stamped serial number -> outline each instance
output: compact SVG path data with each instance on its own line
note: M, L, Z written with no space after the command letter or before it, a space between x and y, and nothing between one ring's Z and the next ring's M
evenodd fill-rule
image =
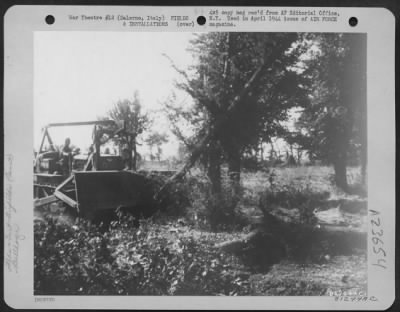
M43 303L50 302L54 302L55 300L55 298L51 297L36 297L35 300L35 302L39 302Z
M387 254L384 243L384 232L380 215L380 211L369 210L371 217L370 221L371 225L371 233L370 237L372 244L372 248L374 257L374 261L372 265L385 269L387 268L386 264L387 260L386 261Z

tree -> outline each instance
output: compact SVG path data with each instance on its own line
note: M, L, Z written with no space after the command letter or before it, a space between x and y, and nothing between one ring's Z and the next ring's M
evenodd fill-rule
M310 36L319 51L307 62L307 69L303 74L311 80L310 89L310 102L305 108L297 124L300 131L304 130L297 142L317 157L332 164L334 168L336 185L344 190L348 189L346 170L350 150L354 148L360 150L363 176L365 175L366 159L366 36L361 34L321 34Z
M275 134L282 127L279 121L287 118L287 112L290 107L298 105L305 97L301 88L301 77L292 69L295 65L299 54L303 52L292 46L299 36L293 33L207 33L198 36L191 44L190 50L197 59L197 64L192 68L195 74L189 77L185 72L177 69L186 80L182 83L177 83L178 87L190 94L194 101L194 110L201 113L203 117L202 125L196 133L197 137L192 141L200 143L195 144L196 154L194 158L202 156L207 159L208 174L216 192L220 191L220 168L222 160L227 161L233 196L237 196L240 179L241 165L243 155L247 149L259 149L260 141L268 142L269 137Z
M168 142L168 138L167 134L164 133L162 134L158 132L152 132L146 140L146 142L149 146L150 150L150 155L151 159L154 159L153 150L154 146L155 147L157 148L156 157L159 162L161 160L162 150L162 144L166 143Z
M137 170L137 165L138 153L137 151L138 139L142 133L150 127L151 122L147 114L142 112L142 106L140 100L138 91L135 91L134 96L132 100L127 99L118 101L108 113L106 118L110 118L114 120L123 120L127 131L116 138L112 139L122 148L127 148L129 152L129 169Z

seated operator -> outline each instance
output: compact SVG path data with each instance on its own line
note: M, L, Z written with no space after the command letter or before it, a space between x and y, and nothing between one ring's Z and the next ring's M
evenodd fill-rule
M66 138L65 143L61 151L61 163L63 175L68 175L70 171L72 160L72 149L70 145L71 141L70 138Z

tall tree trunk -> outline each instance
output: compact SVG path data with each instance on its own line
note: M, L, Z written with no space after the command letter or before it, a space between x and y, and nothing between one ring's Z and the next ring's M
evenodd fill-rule
M275 152L274 145L271 139L270 144L271 148L270 150L269 161L272 162L274 161L276 157L275 156Z
M240 196L240 185L241 163L241 154L239 150L237 149L232 149L229 151L228 160L228 171L230 182L230 186L233 202L232 204L234 208L237 204L239 200Z
M133 138L132 141L133 158L132 164L132 168L135 172L137 169L137 153L136 138Z
M132 170L132 157L133 145L132 138L128 138L128 146L129 152L128 165L129 163L128 169L131 170Z
M360 152L361 174L362 183L365 187L367 171L367 74L367 36L364 34L347 34L347 43L349 47L350 55L348 59L347 68L351 69L346 76L347 80L345 83L349 103L351 103L350 107L352 111L353 122L358 129L361 146Z
M212 188L212 194L215 195L220 195L221 193L221 151L219 146L218 146L213 142L211 142L210 145L208 152L209 153L208 158L209 162L208 163L207 174L211 182Z
M367 36L364 34L347 34L346 39L349 49L350 54L347 62L345 65L347 69L344 82L344 89L347 90L345 99L348 103L352 125L355 125L358 130L358 134L361 145L360 153L361 173L361 177L363 185L366 186L367 165L367 74Z
M264 160L264 151L263 142L260 142L260 156L261 164Z
M346 157L345 153L338 153L335 158L333 162L335 174L335 184L343 190L348 191L347 177L346 162Z
M301 163L303 152L299 149L297 149L297 162L300 166L301 164Z

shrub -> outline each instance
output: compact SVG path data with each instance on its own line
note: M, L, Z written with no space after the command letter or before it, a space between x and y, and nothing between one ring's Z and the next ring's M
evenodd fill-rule
M316 221L313 211L316 207L320 207L329 196L329 192L315 192L308 185L304 186L296 186L291 184L282 186L273 184L271 188L263 192L260 196L260 207L263 211L265 210L272 211L277 208L281 207L289 210L298 208L300 217L299 219L300 223L313 225Z
M211 195L206 198L206 204L207 209L205 214L210 226L210 229L214 231L234 231L242 228L248 224L247 219L240 212L237 208L237 200L233 197L229 191L225 191L218 195Z
M220 194L213 194L211 183L205 175L199 174L191 176L188 180L189 195L192 209L193 209L197 219L205 222L197 222L197 225L204 227L213 231L218 231L235 230L248 224L237 208L239 199L237 196L233 196L229 182L225 175L223 175L221 183L222 190Z
M82 293L91 294L106 294L112 285L113 278L110 269L107 265L111 262L111 255L106 245L106 241L100 232L97 231L95 227L83 222L79 226L60 223L50 218L43 221L35 221L34 230L34 264L35 294L59 295L67 293L73 295ZM103 284L108 287L98 287ZM94 283L95 278L98 282Z
M171 216L181 216L185 214L187 209L190 204L188 194L189 192L187 180L184 178L178 181L174 181L168 184L157 200L158 211L160 210ZM149 176L151 183L151 187L153 190L153 194L156 194L167 181L168 177L160 175L153 174Z
M34 287L35 295L59 295L63 294L74 295L209 295L222 294L226 295L243 294L246 290L241 280L236 278L230 269L227 256L213 249L207 248L191 238L182 238L172 243L157 235L158 227L149 221L142 220L139 227L134 227L135 219L127 215L120 215L120 220L111 222L110 231L102 234L97 230L96 226L92 226L85 222L73 225L63 224L49 218L35 222L34 231L35 236L34 281Z

